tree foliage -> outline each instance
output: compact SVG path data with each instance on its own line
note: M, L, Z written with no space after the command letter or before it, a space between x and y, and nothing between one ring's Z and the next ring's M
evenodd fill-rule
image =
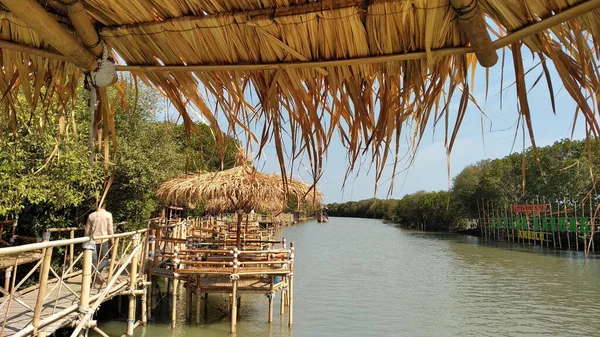
M102 153L96 155L97 164L93 168L89 165L87 92L80 87L78 102L70 105L71 111L70 115L50 110L44 114L30 114L32 118L26 118L27 114L18 114L20 120L0 120L0 130L5 136L0 138L0 217L19 220L19 232L28 235L39 235L42 228L82 225L90 212L94 210L108 181L113 181L106 199L108 208L113 214L115 222L127 221L129 229L145 225L148 218L162 207L154 194L159 184L168 179L196 170L215 170L232 167L235 161L236 141L230 137L225 137L227 145L222 152L217 149L211 129L204 124L197 124L195 132L187 133L183 126L173 122L161 120L161 113L165 108L161 96L152 89L130 83L125 90L125 104L115 111L115 120L117 148L116 157L109 160L110 166L105 170ZM112 91L111 96L116 99L119 95ZM43 126L43 132L38 131Z
M376 217L392 220L410 227L424 227L431 230L446 230L460 227L463 219L471 219L479 217L479 207L483 200L500 204L518 203L527 201L534 202L541 200L561 200L565 198L573 200L582 200L591 194L592 198L599 198L593 187L592 175L596 177L599 157L597 142L561 140L552 145L538 149L539 164L531 148L524 155L517 153L498 159L481 161L466 167L454 178L450 194L446 191L430 192L421 191L405 196L399 200L377 200L371 199L355 202L329 204L330 215L354 217ZM387 204L386 208L382 206L375 213L376 205Z

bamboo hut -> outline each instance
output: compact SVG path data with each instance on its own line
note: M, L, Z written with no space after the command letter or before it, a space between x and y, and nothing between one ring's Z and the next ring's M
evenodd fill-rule
M486 83L469 83L477 64L515 69L519 111L533 138L522 53L527 50L541 61L551 101L556 87L563 86L574 100L591 136L599 134L597 102L587 97L596 97L599 87L597 68L598 40L600 36L600 0L388 0L256 1L205 0L175 1L132 0L124 2L104 0L1 0L0 17L1 22L0 41L2 69L0 89L8 94L2 96L2 120L23 112L16 103L16 92L21 91L32 108L40 102L49 109L33 109L32 118L43 118L43 114L58 114L61 133L69 121L66 102L74 98L78 81L85 73L91 88L90 121L91 145L103 145L105 154L109 153L114 134L113 114L106 91L114 82L116 72L129 72L159 90L172 101L189 127L195 110L217 129L224 120L229 129L246 131L248 138L263 147L266 141L273 140L284 173L284 134L291 134L293 159L303 151L311 161L313 173L318 176L332 135L338 134L346 146L351 169L363 153L369 153L379 165L398 153L403 123L411 122L416 131L410 135L417 145L429 120L446 121L447 147L450 152L468 105L474 100L469 87ZM454 97L460 101L455 121L448 119L449 100ZM212 96L225 119L217 120L214 106L207 104L206 95ZM266 130L260 135L251 134L251 120ZM247 94L254 91L261 103L255 106ZM549 65L557 70L559 80L550 78Z
M163 183L156 192L162 200L169 202L183 204L207 202L209 207L224 210L234 210L238 212L237 231L237 248L240 244L240 235L243 213L247 213L255 209L275 210L279 207L283 208L283 201L287 200L288 195L293 195L299 200L310 199L314 202L322 202L322 196L314 186L294 180L283 180L280 176L273 174L263 174L248 165L243 165L227 170L215 172L205 172L174 179Z

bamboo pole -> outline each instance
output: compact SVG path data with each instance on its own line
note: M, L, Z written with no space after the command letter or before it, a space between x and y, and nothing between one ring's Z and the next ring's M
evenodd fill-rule
M48 279L50 266L52 255L53 248L46 248L44 251L44 258L43 262L41 266L39 277L39 287L38 294L34 311L33 321L32 323L34 330L35 335L39 326L40 318L41 313L45 299L46 291L46 287Z
M571 250L570 239L570 234L571 234L569 225L568 220L567 204L566 197L563 197L563 207L565 219L566 234L567 238L567 242L569 249L570 250ZM575 242L577 251L579 250L577 237L577 233L576 231L575 236L576 241Z
M138 264L138 260L139 252L136 252L133 256L130 266L131 266L129 288L129 304L128 309L127 332L126 331L127 336L133 336L134 330L135 319L136 309L136 300L135 295L137 278ZM134 234L132 238L132 245L134 249L139 245L139 241L140 237L139 234Z
M70 244L69 247L69 262L71 270L73 268L74 256L74 244ZM70 238L71 240L75 238L75 230L70 230Z
M77 66L86 72L96 70L98 66L97 60L92 53L87 50L74 38L72 34L66 30L35 0L1 0L4 5L20 19L37 33L43 39L49 43L60 52L67 57Z
M67 14L78 36L81 40L84 46L93 54L97 57L102 56L103 47L100 38L89 17L83 5L82 1L73 1L67 4L63 3L67 10Z
M280 292L280 316L283 316L285 311L285 300L284 300L286 293L286 288L282 288ZM283 276L282 279L285 279L285 276ZM287 285L286 286L287 288Z
M93 251L96 247L94 241L91 240L83 244L83 267L82 271L81 292L79 307L80 308L79 319L83 320L89 309L91 284L92 274L92 257ZM88 335L82 329L78 335L81 337Z
M560 229L560 226L556 218L555 219L555 225L557 232L559 244L559 248L562 249L562 237ZM550 210L551 219L554 218L554 213L552 207L552 203L550 203ZM558 204L558 199L557 201L557 206L558 210L557 214L560 215L560 208Z
M477 0L449 0L458 17L461 30L466 36L472 47L480 64L485 67L491 67L497 63L498 57L495 50L484 19L479 7Z
M231 314L230 331L231 333L235 333L236 331L237 317L237 296L238 278L239 278L237 274L232 274L233 278L232 294L231 301Z
M293 324L293 293L294 271L294 242L290 242L290 252L291 250L289 261L290 259L289 287L289 326L291 327Z
M112 280L114 273L114 269L117 258L117 254L120 240L120 238L115 238L113 241L111 256L109 267L109 273L107 278L107 282L109 282Z
M275 277L273 276L271 276L270 292L267 295L269 307L268 312L268 323L272 323L273 319L273 313L274 295L274 290L273 292L274 285L274 281Z
M13 267L12 266L5 269L5 279L4 288L7 292L10 291L10 283L12 271Z
M171 328L174 329L176 325L176 317L177 297L177 292L178 284L179 280L175 277L172 282L173 282L173 286L171 302L172 302L171 319Z

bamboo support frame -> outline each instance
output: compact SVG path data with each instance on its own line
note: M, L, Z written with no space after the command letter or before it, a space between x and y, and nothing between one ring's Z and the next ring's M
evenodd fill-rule
M89 308L89 299L91 287L92 269L92 255L95 248L95 244L92 240L88 242L84 243L83 248L84 249L83 256L83 266L81 286L81 294L79 304L80 316L80 320L84 322L85 316ZM78 336L83 336L88 335L82 331Z
M450 0L451 5L456 12L462 32L466 35L480 64L485 67L492 67L497 63L498 58L487 29L486 23L482 14L479 8L478 0Z
M44 251L44 255L43 262L41 266L39 281L39 286L40 286L35 307L34 311L34 315L32 324L34 329L34 334L36 334L38 329L42 309L45 297L46 287L48 279L49 271L52 255L53 248L46 248Z
M179 279L175 278L172 281L173 286L172 287L172 294L171 301L172 299L171 322L171 327L173 330L176 326L176 317L177 297L177 292Z
M292 327L293 323L293 299L294 265L294 242L290 242L290 251L291 249L290 257L290 261L291 261L290 265L289 282L288 287L289 307L288 311L289 317L289 326Z
M92 53L87 50L75 39L71 33L66 30L35 0L2 0L3 4L20 19L35 31L38 35L49 43L69 59L77 66L85 71L92 71L98 69L98 64L96 58Z
M134 253L131 264L129 291L128 319L127 322L127 336L133 336L134 326L135 323L136 305L135 291L137 290L136 284L137 280L138 259L139 253ZM132 239L132 246L136 249L139 244L139 234L135 234Z

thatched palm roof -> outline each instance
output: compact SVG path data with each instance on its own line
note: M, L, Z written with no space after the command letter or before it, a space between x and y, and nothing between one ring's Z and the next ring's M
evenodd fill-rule
M451 149L470 100L469 82L478 60L488 67L495 63L497 50L510 47L513 60L504 61L504 50L500 65L514 68L520 113L530 128L530 121L521 50L526 48L542 60L550 95L562 84L577 103L592 135L600 133L597 118L598 107L586 98L595 97L600 87L596 58L600 33L600 0L329 0L315 1L293 0L163 0L87 0L66 6L57 1L36 0L2 0L6 10L0 12L3 75L0 79L0 91L21 85L30 105L42 96L64 102L74 95L75 65L86 70L95 69L94 58L99 56L97 42L98 36L126 63L117 69L128 71L161 90L189 123L189 102L194 104L214 127L218 127L215 111L206 103L204 93L215 98L231 126L250 131L251 120L265 123L265 133L257 139L261 147L267 139L274 139L283 164L282 133L290 129L296 151L306 151L316 174L321 170L323 155L333 134L339 133L348 150L351 165L367 147L379 164L398 151L402 125L410 120L415 127L413 138L418 143L428 120L443 121L448 115L449 100L454 96L461 100L455 121L446 120L447 148ZM106 103L101 105L97 117L106 130L113 127ZM562 83L551 83L547 63L553 64ZM14 96L6 95L3 99L8 114L17 112L12 103ZM251 88L258 96L260 104L256 107L246 95ZM95 46L88 53L82 44Z
M273 210L283 209L283 204L289 195L293 195L299 199L314 202L322 202L322 195L311 185L294 180L283 181L279 175L261 173L248 166L244 165L227 170L215 172L204 172L170 180L162 184L157 191L158 196L165 201L180 204L206 202L209 209L215 211L243 210L249 213L252 209Z

